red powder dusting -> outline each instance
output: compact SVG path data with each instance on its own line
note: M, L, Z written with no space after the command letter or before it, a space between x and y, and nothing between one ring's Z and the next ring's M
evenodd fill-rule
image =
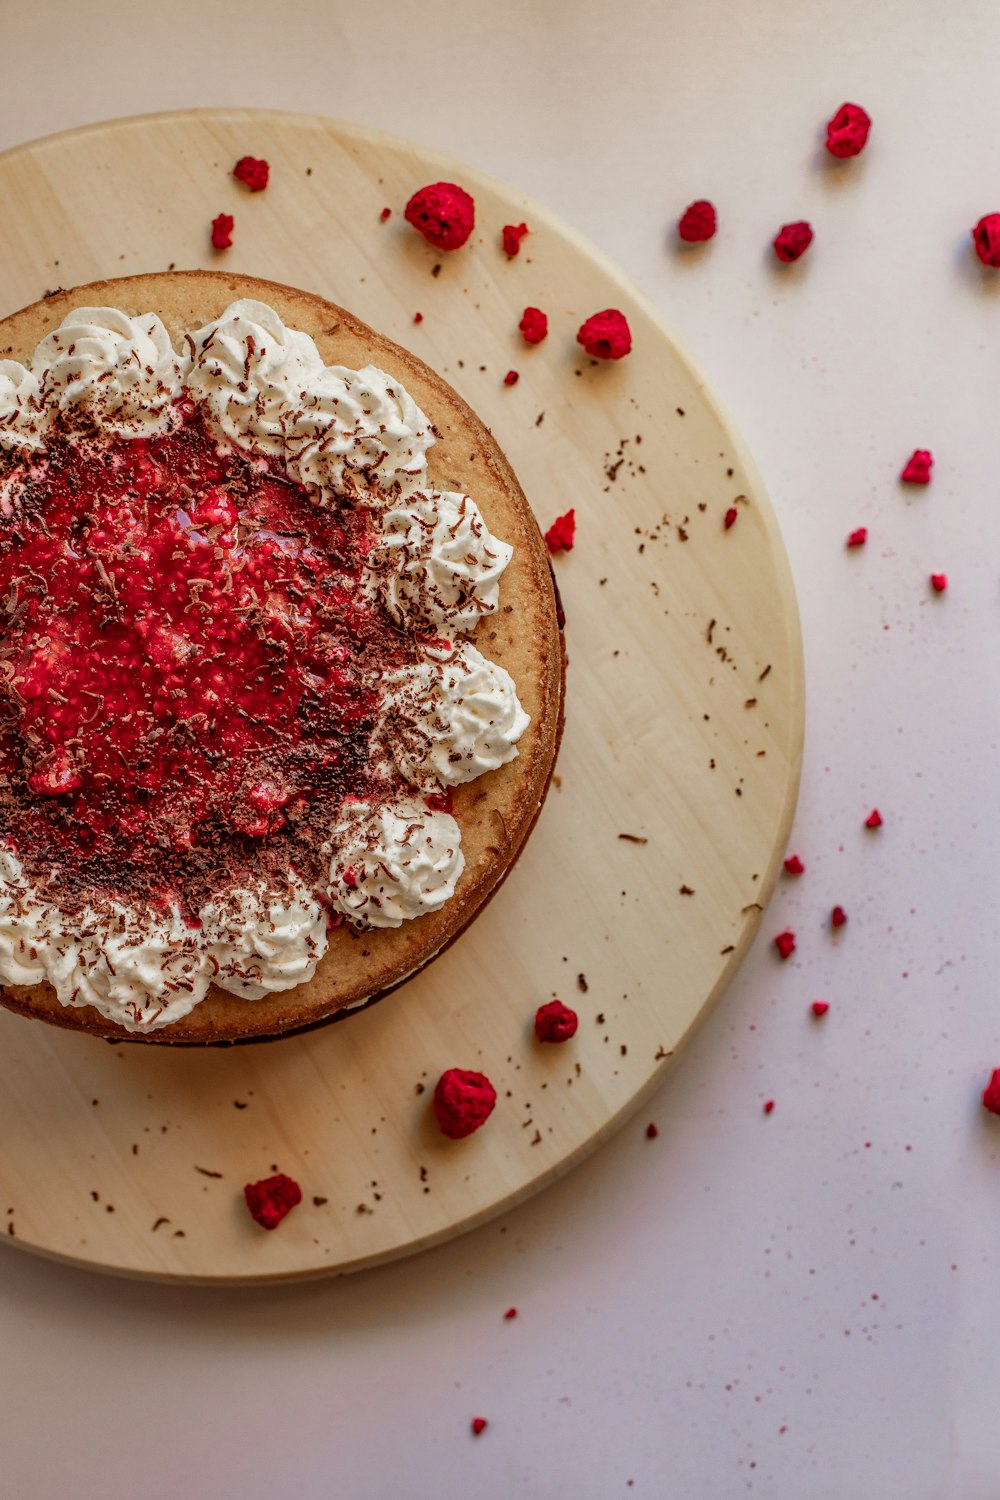
M545 542L550 554L571 550L574 544L575 536L575 509L572 509L556 519L545 533Z
M832 908L830 920L832 927L836 929L841 927L847 923L847 914L841 906L837 905Z
M858 155L863 149L867 141L871 125L871 118L861 106L845 102L828 122L826 128L826 148L833 157L843 159Z
M578 1015L559 999L555 999L538 1008L534 1022L535 1035L540 1042L549 1043L559 1043L567 1041L576 1033L578 1026Z
M797 876L805 872L805 866L800 857L796 855L792 855L785 859L784 864L785 871L790 875Z
M487 1419L480 1416L476 1416L471 1421L471 1430L474 1436L478 1437L485 1430L488 1425Z
M783 225L773 241L773 248L778 259L785 263L795 262L807 250L814 237L811 225L806 221L796 221Z
M724 529L729 530L734 524L738 517L738 512L735 506L728 508L724 515L723 522Z
M269 163L265 160L255 158L251 156L244 156L236 163L232 175L238 180L244 183L254 192L261 191L267 187L269 178Z
M915 450L905 465L900 475L901 481L905 483L926 485L930 482L933 463L933 456L929 450Z
M707 200L698 200L687 206L678 223L678 234L680 239L687 243L699 243L711 239L717 231L717 215L713 204Z
M544 340L548 332L548 321L547 316L542 310L532 307L526 307L519 324L519 329L525 341L530 344L537 344Z
M623 314L618 309L608 309L590 316L580 327L577 334L577 340L591 357L616 360L628 354L632 346L629 326Z
M439 250L452 251L464 245L471 235L475 221L475 206L473 198L455 183L439 182L420 188L407 202L404 218L432 245Z
M774 1110L775 1102L773 1099L768 1099L763 1106L763 1112L768 1115Z
M529 233L528 226L523 222L518 225L504 225L502 231L502 246L508 257L515 257L519 252L522 238Z
M212 220L211 241L214 249L223 249L231 247L234 224L234 216L223 213Z
M244 1189L245 1200L251 1216L263 1229L273 1230L302 1199L302 1191L297 1181L282 1173L246 1185Z
M821 1018L826 1015L829 1009L829 1002L818 1000L811 1003L811 1011L814 1017Z
M433 1110L442 1133L452 1139L464 1138L480 1128L492 1112L496 1102L496 1092L486 1075L477 1072L453 1068L445 1071L438 1080L433 1097Z
M774 944L782 960L786 959L795 951L796 945L795 936L789 929L779 934L774 938Z
M864 545L867 539L867 528L860 527L849 533L846 544L848 548L856 548Z
M993 268L1000 268L1000 213L992 213L982 217L971 232L977 256L984 265Z
M512 386L518 382L519 378L519 373L514 370L509 370L504 377L503 382L505 386Z
M946 590L948 583L947 575L943 573L932 573L930 576L930 582L932 587L935 592L942 593Z
M647 1139L656 1139L659 1133L658 1128L655 1123L651 1122L646 1127L645 1135Z
M518 1315L518 1311L516 1307L509 1307L504 1314L504 1320L514 1320Z
M870 829L876 829L882 826L883 822L882 816L877 808L872 810L865 820L865 826Z
M982 1096L983 1107L989 1112L1000 1115L1000 1068L993 1071L989 1082Z
M380 216L380 222L386 222L391 216L392 211L390 207L386 206L381 211Z

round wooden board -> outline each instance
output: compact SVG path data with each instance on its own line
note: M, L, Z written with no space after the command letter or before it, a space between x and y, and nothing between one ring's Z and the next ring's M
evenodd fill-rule
M122 121L36 142L0 156L0 317L58 287L142 271L215 265L300 286L343 304L436 367L487 420L512 461L542 525L575 506L579 541L556 561L570 652L567 725L555 782L539 823L513 874L471 930L419 977L374 1007L312 1034L234 1050L188 1051L109 1045L0 1012L0 1202L10 1244L99 1269L160 1279L249 1282L349 1271L432 1245L514 1205L591 1152L637 1108L740 963L774 885L792 818L801 761L803 678L796 604L777 524L752 462L698 373L653 309L611 264L538 206L464 165L399 139L313 117L251 111L205 111ZM477 230L465 249L436 254L403 222L402 208L415 187L440 178L460 181L476 196ZM500 1101L487 1127L462 1143L443 1139L429 1114L431 1087L445 1066L479 1068L493 1079ZM302 1182L305 1202L273 1234L260 1231L245 1213L242 1185L279 1169ZM623 308L633 329L634 352L620 363L591 363L574 342L582 318L609 305ZM535 1007L557 993L580 1012L580 1031L568 1045L541 1047L531 1035ZM229 176L234 160L248 152L272 163L268 191L251 195ZM526 304L549 312L549 339L531 350L516 331ZM235 215L234 248L213 255L207 226L220 211ZM500 250L500 226L525 220L532 230L516 260Z

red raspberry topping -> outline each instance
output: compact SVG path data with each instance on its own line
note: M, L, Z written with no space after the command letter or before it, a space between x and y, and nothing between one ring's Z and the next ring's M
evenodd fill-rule
M581 344L589 355L595 358L616 360L628 354L632 346L629 326L623 314L618 309L608 309L590 316L580 327L577 334L577 342Z
M806 221L794 221L783 226L773 240L774 251L780 262L787 263L796 262L808 248L814 237L811 225Z
M868 536L867 528L863 527L859 527L851 532L848 536L846 544L847 548L856 548L864 545Z
M434 247L443 251L453 251L464 245L471 235L475 221L475 206L473 198L461 187L453 183L439 182L425 186L412 195L406 206L405 219Z
M723 518L723 527L727 530L733 526L738 518L738 512L736 506L731 506L726 511Z
M544 340L548 332L548 321L547 316L542 310L532 307L526 307L519 324L519 329L525 341L529 344L537 344Z
M883 822L882 816L877 808L871 811L865 821L865 826L870 829L876 829L882 826Z
M811 1003L811 1008L812 1015L818 1019L826 1015L829 1009L829 1002L817 1000Z
M830 920L832 927L836 929L845 925L848 919L845 911L841 906L837 905L832 908Z
M471 1419L471 1430L474 1436L478 1437L485 1430L488 1425L488 1420L482 1416L477 1416Z
M575 509L571 509L556 519L545 533L545 540L547 548L550 554L571 550L574 544L575 536Z
M234 228L234 219L232 215L222 213L212 220L211 239L212 246L216 249L224 249L232 246L232 232Z
M518 382L519 378L519 373L514 370L509 370L504 377L503 382L505 386L512 386Z
M287 1175L280 1173L268 1178L246 1185L244 1189L245 1200L251 1216L263 1229L273 1230L302 1199L302 1189L296 1181Z
M504 1314L504 1320L514 1320L518 1315L518 1311L516 1307L509 1307Z
M430 793L424 797L425 806L432 811L438 811L450 814L453 813L453 789L449 787L437 792Z
M989 1082L982 1096L983 1107L988 1111L995 1114L1000 1114L1000 1068L993 1071Z
M778 934L774 939L774 944L781 959L785 960L795 951L796 945L795 934L787 930Z
M534 1023L534 1032L539 1041L545 1043L561 1043L570 1039L578 1030L578 1015L558 998L539 1007L536 1013Z
M992 213L981 217L971 232L977 256L984 265L993 268L1000 268L1000 213Z
M907 461L900 475L901 482L912 484L926 485L930 482L932 468L934 460L930 450L915 450Z
M418 325L423 322L424 316L421 311L414 312L413 321L414 325Z
M711 239L717 231L717 215L713 204L707 200L697 200L688 206L678 222L677 231L680 239L687 243L699 243Z
M386 206L381 211L379 217L381 222L386 222L391 216L392 211L390 207Z
M943 573L932 573L930 576L930 582L933 590L937 593L942 593L947 589L948 583L947 575Z
M509 258L518 255L523 237L529 233L528 226L523 222L518 225L504 225L502 231L502 246Z
M238 161L233 170L233 176L238 180L244 183L254 192L259 192L267 187L269 178L269 163L265 160L246 155Z
M477 1072L453 1068L445 1071L438 1080L433 1097L433 1110L442 1133L452 1139L461 1139L471 1134L482 1126L493 1110L496 1102L496 1092L486 1075Z
M842 159L858 155L863 149L867 141L872 121L864 108L851 103L844 103L826 125L826 150L835 157Z
M796 876L801 875L805 870L805 866L800 857L796 855L792 855L785 859L784 864L784 869L789 875Z
M763 1106L763 1112L768 1115L773 1112L775 1105L774 1099L768 1099Z

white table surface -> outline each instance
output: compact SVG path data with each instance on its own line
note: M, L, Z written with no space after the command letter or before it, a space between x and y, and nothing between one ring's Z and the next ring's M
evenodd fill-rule
M179 1496L372 1500L740 1496L992 1500L1000 1493L996 1371L1000 1321L1000 1123L982 1112L978 1097L1000 1053L998 866L1000 445L996 444L1000 273L982 273L969 248L969 226L1000 205L1000 132L995 128L1000 11L994 0L672 1L541 0L262 4L0 3L0 148L97 119L187 106L252 105L315 111L408 135L465 158L543 201L612 255L674 323L723 397L761 467L781 523L800 597L809 713L803 781L792 843L808 872L781 882L749 960L647 1111L585 1165L517 1211L449 1245L375 1272L290 1288L222 1291L130 1284L5 1252L0 1267L1 1489L23 1500L175 1500ZM865 104L875 123L866 155L840 168L824 160L820 126L845 98ZM721 233L705 251L680 254L671 236L677 214L700 195L718 203ZM777 269L768 242L782 221L809 217L817 240L798 268ZM929 490L903 490L895 476L913 448L930 447L938 460ZM786 924L798 932L798 953L781 965L769 941ZM870 528L862 553L842 546L856 525ZM873 837L860 824L875 804L886 825ZM827 925L834 902L850 914L839 937ZM947 571L949 591L931 595L930 572ZM814 998L831 1002L824 1022L808 1014Z

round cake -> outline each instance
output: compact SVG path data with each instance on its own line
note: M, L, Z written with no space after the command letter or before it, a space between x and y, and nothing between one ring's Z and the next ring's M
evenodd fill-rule
M197 271L133 277L56 293L0 323L0 999L9 1009L104 1037L190 1045L273 1037L316 1024L390 990L430 961L470 923L513 865L546 796L561 732L564 659L552 577L540 531L508 462L480 420L436 373L342 309L306 292L239 276Z

